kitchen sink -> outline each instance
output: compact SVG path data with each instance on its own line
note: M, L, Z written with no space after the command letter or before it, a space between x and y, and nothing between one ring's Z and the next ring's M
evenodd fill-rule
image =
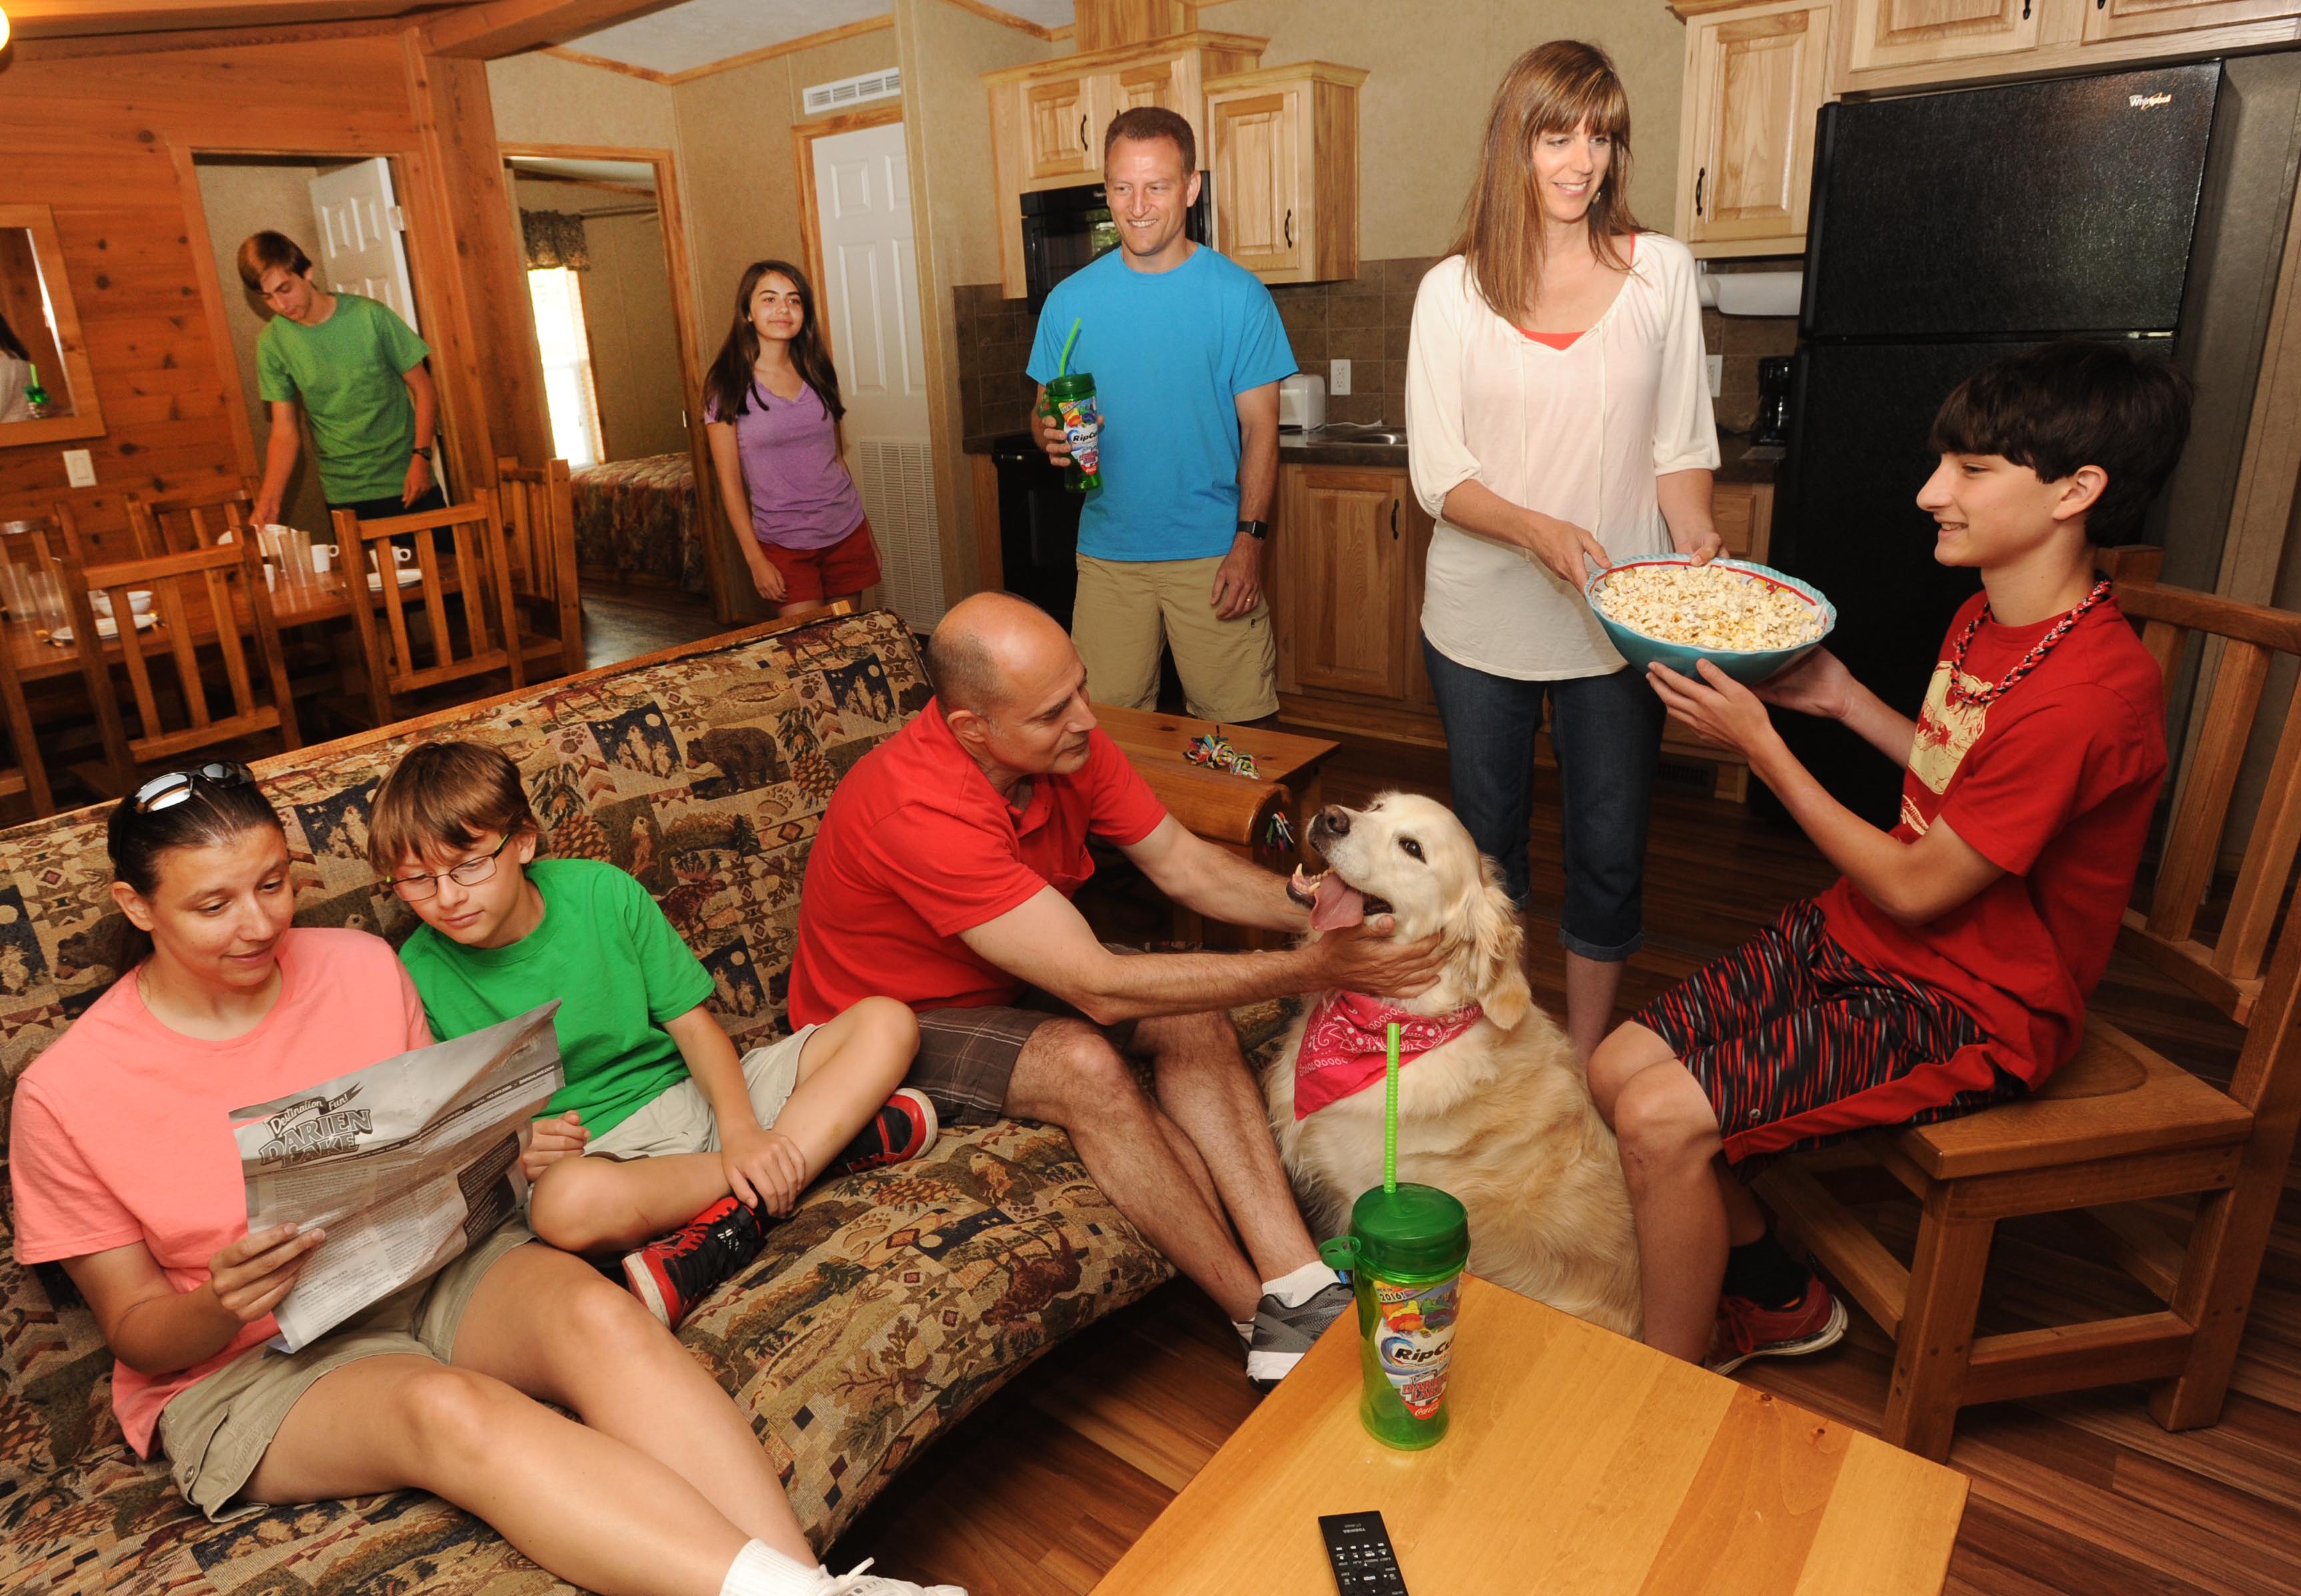
M1407 435L1402 430L1363 425L1332 424L1307 432L1284 434L1281 442L1302 446L1330 447L1337 445L1355 445L1373 447L1396 447L1407 443Z

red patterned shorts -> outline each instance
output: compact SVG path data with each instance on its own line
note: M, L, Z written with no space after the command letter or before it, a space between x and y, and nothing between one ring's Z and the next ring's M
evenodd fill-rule
M1760 936L1707 965L1636 1014L1634 1021L1661 1036L1706 1091L1718 1116L1728 1162L1819 1145L1861 1129L1932 1123L2024 1094L2024 1083L1989 1062L1981 1045L1989 1040L1976 1021L1948 999L1908 980L1858 964L1828 933L1820 906L1806 899L1790 906Z

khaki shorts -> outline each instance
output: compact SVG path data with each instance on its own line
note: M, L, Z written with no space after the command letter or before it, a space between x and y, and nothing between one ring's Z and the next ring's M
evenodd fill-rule
M1221 557L1155 562L1113 562L1080 555L1072 636L1087 672L1090 699L1125 709L1156 708L1161 642L1172 648L1190 715L1218 722L1244 722L1276 713L1275 641L1267 599L1237 621L1217 621L1209 600Z
M424 1357L443 1364L450 1362L458 1327L483 1276L507 1253L535 1238L523 1222L513 1217L433 1274L383 1299L296 1354L254 1349L172 1398L161 1414L157 1435L181 1494L217 1523L264 1510L264 1504L237 1500L295 1404L322 1375L364 1358L392 1355Z
M605 1155L625 1159L719 1151L721 1144L715 1118L701 1090L690 1077L678 1082L585 1146L586 1155ZM741 1061L749 1095L760 1126L771 1126L796 1088L801 1053L816 1026L807 1026L776 1042L744 1054Z

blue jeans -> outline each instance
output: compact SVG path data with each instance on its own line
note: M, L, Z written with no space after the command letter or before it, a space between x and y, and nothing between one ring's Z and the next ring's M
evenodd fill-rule
M1561 794L1565 891L1559 940L1569 951L1600 962L1625 960L1642 945L1642 876L1649 814L1665 710L1640 672L1627 667L1606 675L1546 681L1503 678L1459 664L1437 651L1425 638L1422 651L1447 740L1454 810L1483 852L1497 860L1512 902L1523 908L1530 890L1528 850L1535 738L1548 697Z

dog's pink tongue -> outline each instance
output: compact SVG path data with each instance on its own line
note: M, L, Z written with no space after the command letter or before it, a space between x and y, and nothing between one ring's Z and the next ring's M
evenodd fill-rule
M1336 873L1329 871L1318 882L1310 919L1313 931L1323 932L1361 923L1364 919L1364 898L1362 893L1342 881Z

